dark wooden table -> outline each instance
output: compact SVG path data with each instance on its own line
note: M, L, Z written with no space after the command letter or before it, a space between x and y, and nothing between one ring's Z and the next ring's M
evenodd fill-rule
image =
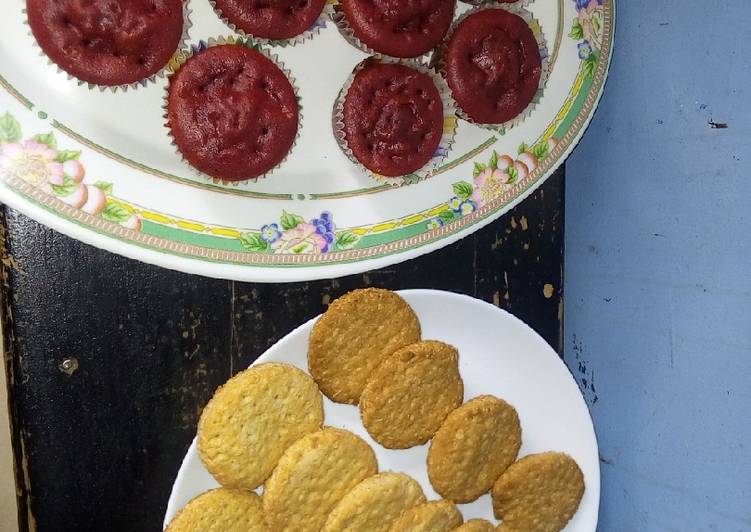
M10 209L2 210L2 311L20 511L21 530L60 531L139 531L160 530L167 499L183 456L194 435L197 418L215 388L299 324L324 310L327 303L349 290L367 285L391 288L434 288L466 293L499 305L527 322L561 353L563 253L563 170L516 209L474 235L438 252L389 268L340 279L281 285L253 284L203 278L170 271L117 256L67 238Z

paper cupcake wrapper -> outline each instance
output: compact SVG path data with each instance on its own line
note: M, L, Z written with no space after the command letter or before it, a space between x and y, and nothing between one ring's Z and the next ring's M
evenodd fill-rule
M169 71L167 75L168 82L165 87L162 106L164 122L176 154L200 176L210 179L216 184L228 186L236 186L250 182L255 182L270 175L280 167L287 159L299 140L302 123L302 107L300 103L299 90L291 73L277 55L270 52L258 44L246 38L231 36L210 37L206 42L202 40L186 49L180 50L169 63ZM271 61L282 71L289 81L293 89L298 105L298 125L295 138L285 157L270 170L261 175L240 180L228 180L211 176L202 172L193 166L185 159L174 138L168 119L168 100L171 77L193 56L199 54L208 48L221 45L229 45L244 46L260 53Z
M443 105L443 133L437 149L432 158L422 167L408 175L394 177L377 174L363 165L356 157L348 145L345 134L343 114L344 108L344 101L357 73L361 71L369 60L375 58L367 58L358 64L346 81L335 101L332 119L334 134L338 144L344 153L358 168L378 181L394 186L402 186L415 183L431 177L435 168L447 157L455 138L457 126L456 107L448 86L442 76L432 69L414 61L400 60L384 57L375 57L378 62L399 64L413 68L422 73L429 75L438 89Z
M334 0L333 10L331 16L332 20L345 40L350 44L361 51L375 58L394 61L408 61L422 65L428 65L433 52L438 46L422 55L410 58L402 58L389 55L378 51L370 47L360 40L355 34L337 0ZM453 11L456 12L456 4Z
M331 17L333 10L332 0L327 0L321 13L309 28L299 35L286 39L272 39L259 37L244 31L226 18L223 13L217 6L215 0L208 0L214 12L220 19L220 20L232 30L242 36L252 39L258 43L270 46L277 46L284 47L297 45L319 34L322 29L326 27L327 22Z
M517 126L529 117L543 96L549 75L549 56L547 43L539 22L530 12L513 4L502 4L493 2L483 4L469 10L456 19L449 30L442 44L436 51L431 63L434 67L438 71L445 77L445 71L443 62L448 44L455 30L462 21L469 16L484 10L499 9L505 10L519 16L525 20L532 31L534 36L538 43L541 60L541 74L537 91L532 100L522 112L514 118L506 122L495 124L476 123L461 107L457 101L457 113L459 117L482 128L494 130L507 130Z
M76 81L79 87L84 85L89 89L98 89L102 92L109 90L114 93L120 90L126 93L128 89L135 90L141 87L144 87L166 76L169 66L181 49L185 48L187 42L189 38L189 30L192 26L191 18L192 10L188 7L189 1L183 0L183 31L180 40L172 57L164 64L160 70L150 76L131 83L118 85L101 85L85 81L78 78L64 70L50 58L46 54L37 41L32 32L28 22L27 11L23 7L24 23L29 27L28 34L31 38L35 47L39 50L39 55L47 58L48 64L55 68L57 72L66 75L68 80Z

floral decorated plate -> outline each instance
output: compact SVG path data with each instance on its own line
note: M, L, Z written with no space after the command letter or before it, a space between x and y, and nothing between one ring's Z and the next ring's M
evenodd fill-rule
M533 191L562 163L583 134L603 90L613 46L615 0L533 0L525 6L534 16L533 29L545 40L549 76L531 114L512 129L486 129L446 116L445 128L457 127L454 142L440 166L419 175L410 175L398 186L377 180L349 162L332 133L332 107L351 70L367 55L347 43L333 22L318 23L311 38L293 45L272 42L263 45L281 60L297 82L303 119L296 145L281 167L265 178L234 185L213 180L189 167L177 154L165 127L162 108L167 80L161 77L127 90L98 90L69 78L40 53L26 23L23 0L9 0L0 20L0 200L46 225L92 245L161 266L209 276L268 282L289 281L341 276L399 262L447 245L497 218ZM214 13L208 0L187 0L190 23L186 47L221 36L232 41L240 37ZM457 16L471 6L458 2Z
M420 321L423 337L446 341L459 349L459 367L464 383L464 400L485 394L501 397L517 408L522 428L522 445L519 456L552 450L566 452L576 460L584 475L585 491L578 510L566 527L565 532L594 532L597 526L600 491L600 476L598 448L592 421L578 386L562 361L549 345L522 321L493 305L467 296L437 290L407 290L399 292L414 309ZM389 450L376 443L363 428L357 406L334 403L324 396L324 424L353 431L365 439L375 451L380 471L397 471L406 473L419 481L429 501L440 498L432 488L427 474L426 461L429 444L402 450ZM200 461L194 439L188 450L175 480L166 510L164 525L192 498L218 485ZM316 317L293 331L260 356L255 363L280 362L292 364L306 371L308 339ZM487 493L470 504L458 505L465 519L482 518L494 522L490 497Z

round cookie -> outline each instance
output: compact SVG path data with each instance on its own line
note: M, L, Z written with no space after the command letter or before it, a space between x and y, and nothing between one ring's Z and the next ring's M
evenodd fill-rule
M237 374L218 389L203 411L198 424L197 439L198 452L204 464L220 484L229 487L254 489L269 476L287 447L306 434L320 429L323 421L322 397L314 381L301 370L291 365L278 363L268 363L254 366Z
M336 402L357 404L368 378L376 367L396 350L420 340L420 324L413 310L399 295L388 290L373 288L352 291L334 301L313 327L310 337L308 356L309 371L325 395Z
M444 126L444 109L442 99L434 80L427 74L405 65L381 62L371 58L356 73L344 98L342 116L344 139L353 156L367 169L384 176L402 176L418 170L431 160L440 144Z
M218 488L204 493L194 498L174 516L166 528L166 532L267 532L268 530L263 517L261 499L257 494L249 491L236 489Z
M347 493L364 479L377 473L378 467L374 452L365 441L349 431L332 428L325 428L319 431L306 435L288 448L264 486L263 503L264 514L269 527L276 532L317 532L323 527L330 512Z
M563 529L576 512L585 489L583 475L577 463L568 455L560 452L547 452L526 456L510 466L497 480L492 489L493 510L496 518L503 519L501 530L522 530L526 532L553 532Z
M362 393L360 407L363 425L372 437L386 448L401 449L423 444L433 436L449 413L460 405L463 399L463 384L458 367L458 352L454 347L439 341L430 340L420 342L401 348L381 364L372 375Z
M417 481L405 474L401 473L386 472L369 477L361 482L345 495L328 516L323 532L357 532L361 531L376 532L387 532L393 523L406 510L412 507L427 502L422 489Z
M389 532L448 532L452 531L462 524L463 519L462 515L453 503L445 500L428 502L414 507L404 512L396 522L390 528Z
M229 181L239 181L257 177L271 171L283 161L295 142L299 124L299 107L294 87L283 70L261 52L239 44L223 44L209 47L191 56L169 79L167 102L167 122L176 145L185 160L197 169L209 176Z
M49 58L63 70L82 81L103 86L114 86L131 84L154 76L166 65L178 48L182 37L184 21L182 0L143 0L82 2L75 0L26 0L26 10L30 28L40 47Z
M469 503L490 490L494 482L516 459L521 443L521 429L518 416L514 408L504 401L492 396L486 395L472 399L449 414L431 441L427 461L429 478L434 489L443 497L458 503Z
M215 9L232 24L241 30L255 37L274 39L289 39L307 31L320 16L327 0L275 0L271 2L263 0L215 0Z
M460 526L452 532L496 532L496 527L489 522L483 519L471 519Z

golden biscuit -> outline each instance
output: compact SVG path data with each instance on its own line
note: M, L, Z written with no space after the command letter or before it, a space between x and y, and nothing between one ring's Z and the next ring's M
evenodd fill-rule
M374 371L361 396L360 408L363 425L372 437L386 448L400 449L422 444L431 438L449 413L461 404L463 397L463 384L458 367L458 352L454 347L439 341L427 340L404 347L395 352Z
M302 436L322 427L323 415L322 397L314 381L301 370L288 364L269 363L255 366L237 374L218 389L203 411L198 426L197 443L199 454L206 467L221 485L228 487L254 489L268 477L286 448Z
M567 454L556 452L547 452L526 456L510 466L497 480L492 489L493 508L496 518L503 519L501 530L507 531L514 530L529 532L555 532L563 529L577 510L585 489L583 475L577 463Z
M166 532L268 532L263 516L261 500L257 494L245 490L222 488L217 488L204 493L194 498L174 516L166 528Z
M427 461L429 478L434 489L443 497L458 503L469 503L490 490L495 481L516 459L521 443L521 429L518 416L514 408L504 401L488 395L472 399L449 414L431 441Z
M426 499L418 482L406 474L389 472L385 472L370 477L362 481L344 496L328 516L323 532L364 532L387 532L393 523L404 511L416 505L424 503Z
M463 518L460 512L452 502L445 500L428 502L414 507L404 512L400 518L393 524L389 532L450 532L462 524Z
M453 531L456 532L495 532L496 528L489 522L485 520L481 519L471 519L460 526Z
M334 401L344 403L357 404L368 377L381 362L399 348L420 340L420 324L413 310L399 295L389 290L371 288L352 291L335 300L315 324L310 336L308 355L309 371L324 394Z
M349 431L332 428L325 428L319 431L306 435L288 448L264 486L263 503L264 514L269 527L276 532L294 532L319 531L323 526L329 513L348 492L364 479L377 473L377 461L373 451L364 440Z

